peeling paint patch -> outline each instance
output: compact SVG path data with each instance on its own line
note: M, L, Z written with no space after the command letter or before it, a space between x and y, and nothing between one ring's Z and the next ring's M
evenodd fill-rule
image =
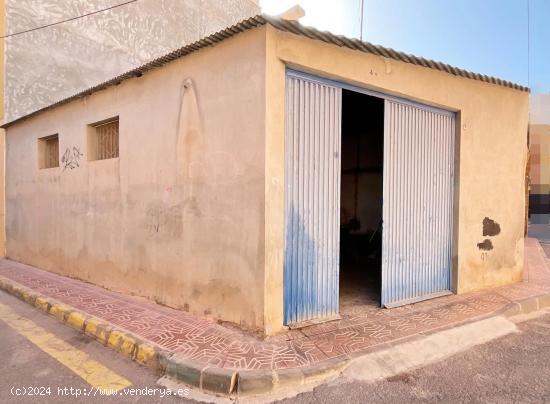
M499 234L500 234L501 229L499 224L493 220L487 217L486 216L483 220L483 236L495 236Z
M489 251L493 249L493 245L491 241L492 240L486 239L482 242L477 244L478 248L481 250L485 251Z

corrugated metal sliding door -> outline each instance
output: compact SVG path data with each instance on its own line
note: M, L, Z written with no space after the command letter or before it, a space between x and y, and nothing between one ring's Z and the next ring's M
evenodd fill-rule
M453 191L455 128L455 114L393 101L385 100L385 111L383 205L382 290L382 306L393 307L450 293L451 281L453 219Z
M287 72L286 87L285 148L285 225L284 280L284 324L290 324L317 318L331 317L338 314L339 282L340 177L341 115L341 89L312 80L298 78Z

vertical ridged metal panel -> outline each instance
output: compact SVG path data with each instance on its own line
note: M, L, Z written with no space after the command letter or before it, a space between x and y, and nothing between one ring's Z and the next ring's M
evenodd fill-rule
M287 73L286 84L285 147L285 236L284 269L284 323L288 324L337 315L339 308L339 251L340 195L341 99L341 89L312 80L300 78Z
M452 256L455 122L455 114L447 112L386 100L385 109L383 204L382 297L382 306L393 307L450 293Z

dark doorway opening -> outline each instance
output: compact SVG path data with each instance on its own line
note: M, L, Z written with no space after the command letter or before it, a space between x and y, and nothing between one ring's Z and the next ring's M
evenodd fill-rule
M383 99L347 90L342 90L341 202L340 253L340 313L344 315L352 313L363 307L380 307L381 279L382 216L383 174L384 104Z

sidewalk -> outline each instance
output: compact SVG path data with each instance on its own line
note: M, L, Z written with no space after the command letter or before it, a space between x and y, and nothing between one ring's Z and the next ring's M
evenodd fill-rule
M300 384L333 370L341 369L350 359L378 346L497 313L512 313L536 309L550 304L550 274L542 248L535 239L527 239L525 247L525 279L523 283L458 296L452 295L389 310L373 309L344 313L341 320L311 326L262 340L185 312L154 304L142 299L109 291L93 285L54 274L8 260L0 260L0 287L57 317L62 321L92 335L107 345L139 361L159 368L168 374L203 390L226 394L236 392L243 394L269 391L283 384Z

